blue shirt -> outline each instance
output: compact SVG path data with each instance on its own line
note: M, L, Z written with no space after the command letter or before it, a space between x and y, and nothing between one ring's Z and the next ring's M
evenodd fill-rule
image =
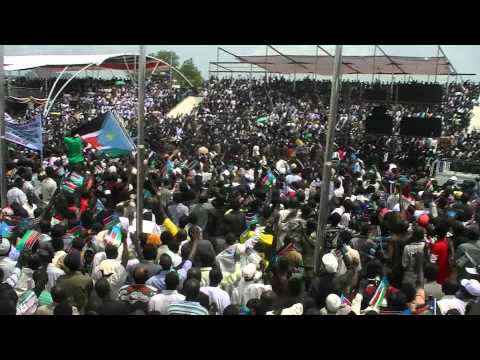
M173 269L168 270L162 270L161 272L147 280L146 285L154 287L160 291L166 290L165 279L166 274L172 271L176 271ZM190 260L186 260L183 264L181 268L177 272L179 277L180 283L181 285L186 278L188 270L192 267L192 263Z

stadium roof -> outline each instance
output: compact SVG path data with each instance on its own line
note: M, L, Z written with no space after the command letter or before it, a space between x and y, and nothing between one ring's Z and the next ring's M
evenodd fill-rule
M448 75L450 72L448 59L445 57L432 57L384 56L343 56L342 63L341 73L346 74L403 74L426 75ZM323 56L283 55L271 55L267 56L238 56L237 58L241 63L252 64L273 73L290 74L298 74L307 73L323 75L331 75L333 72L333 58L329 56Z
M333 73L334 56L317 44L316 55L290 55L284 54L270 45L266 45L267 51L265 55L246 56L238 55L219 47L217 51L217 62L210 62L210 70L218 73L227 72L259 73L264 72L283 74L313 74L329 76ZM342 56L341 74L350 75L369 74L408 75L476 75L474 74L459 74L439 45L436 57L393 56L388 55L379 45L374 45L380 52L377 56L376 51L373 56ZM235 58L236 62L219 62L219 50ZM273 50L276 54L268 55L268 49ZM319 56L319 49L326 55ZM211 70L211 65L215 66L217 70Z
M89 68L91 70L135 70L138 63L139 55L128 53L123 54L78 55L36 55L14 56L5 56L4 61L6 71L14 71L36 69L40 68L53 71L61 70L68 65L68 71L76 71L93 63ZM147 56L146 63L147 69L152 69L156 67L160 71L168 69L169 65L166 63L159 65L157 59Z

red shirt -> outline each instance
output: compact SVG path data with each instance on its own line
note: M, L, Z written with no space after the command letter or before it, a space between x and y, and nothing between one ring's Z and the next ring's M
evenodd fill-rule
M431 253L432 261L438 265L438 272L436 280L440 284L446 281L449 275L448 256L448 242L445 238L437 241L432 247Z

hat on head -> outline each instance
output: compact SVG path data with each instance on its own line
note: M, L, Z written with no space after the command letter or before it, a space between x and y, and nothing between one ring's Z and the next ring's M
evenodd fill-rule
M6 256L8 253L11 247L11 245L8 239L4 238L3 237L0 241L0 256Z
M428 225L430 220L428 215L427 214L423 214L419 216L418 220L418 224L423 227L429 226Z
M324 264L325 270L329 273L336 273L338 268L338 261L336 257L332 254L330 253L326 253L328 254L323 255L322 260L323 266Z
M327 296L326 301L326 309L329 311L327 312L336 313L337 311L341 305L341 300L339 296L335 294L331 294Z
M461 282L461 286L465 288L465 289L469 294L473 296L478 297L480 296L480 283L478 280L472 279L462 279Z

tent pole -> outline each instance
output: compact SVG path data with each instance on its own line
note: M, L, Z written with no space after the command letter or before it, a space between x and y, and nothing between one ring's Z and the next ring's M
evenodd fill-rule
M171 51L170 54L170 61L169 72L170 88L172 88L173 84L173 72L172 68L173 62L173 51Z
M66 82L60 89L56 94L52 100L52 101L49 102L49 106L46 109L44 113L44 117L46 117L52 108L55 101L59 95L73 79L74 79L82 72L86 70L95 64L92 63L88 65L79 70L69 79Z
M435 74L434 81L436 84L437 80L438 71L439 63L440 49L440 45L438 45L437 50L436 59L437 57L436 61Z
M44 105L44 116L46 116L46 112L48 108L49 102L50 104L50 99L57 84L60 79L64 73L68 70L69 66L66 66L62 71L57 77L53 85L48 94L47 99Z
M372 78L372 84L374 81L375 72L376 58L376 51L377 47L378 46L374 45L374 53L373 57L374 57L373 61Z
M217 47L217 64L216 62L217 68L217 73L216 75L218 79L219 73L219 47Z
M331 172L332 164L333 142L335 135L335 130L337 114L338 100L341 84L341 72L340 70L342 62L342 45L336 45L334 67L332 83L330 101L330 110L327 128L327 133L323 172L321 186L320 208L319 209L317 226L314 261L314 270L317 275L320 269L320 256L325 248L325 234L326 222L328 214L328 208L330 184Z
M1 207L3 208L7 206L6 190L6 154L7 156L6 147L6 143L4 138L5 134L5 89L4 85L5 81L4 68L4 45L0 45L0 178L1 176L0 183L1 190L0 188L1 197L0 195Z
M136 205L136 228L137 240L142 233L143 221L144 173L144 130L144 108L145 104L144 100L145 94L145 79L146 57L146 49L145 45L140 45L140 52L138 72L138 110L137 133L137 174Z

